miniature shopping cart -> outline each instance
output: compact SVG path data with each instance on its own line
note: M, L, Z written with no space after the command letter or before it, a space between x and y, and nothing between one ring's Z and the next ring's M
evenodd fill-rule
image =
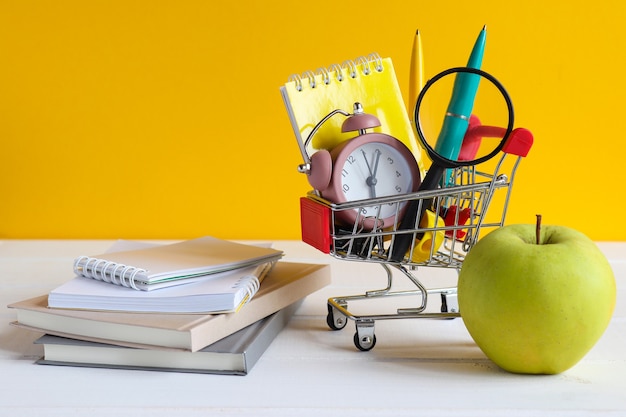
M394 180L407 178L407 170L388 166L402 159L402 155L385 157L387 170L385 194L378 194L380 160L386 145L395 142L381 139L382 134L366 131L381 125L377 117L365 112L361 103L354 103L354 113L335 108L316 124L304 141L296 134L304 162L298 170L308 175L308 180L314 189L301 199L301 228L303 241L337 259L356 262L380 264L386 274L387 286L360 294L332 297L328 299L327 323L332 330L340 330L352 319L355 323L354 344L363 352L372 349L376 343L374 325L376 320L408 318L454 318L460 316L456 285L428 288L416 275L419 268L440 268L459 272L467 254L477 242L481 234L503 226L510 199L514 178L522 158L527 155L533 142L532 134L524 128L513 129L513 108L510 97L502 85L493 76L479 69L460 67L442 71L425 84L417 99L413 118L420 141L432 162L423 178L413 178L421 173L408 175L420 184L418 188L409 188L398 183L386 188ZM475 100L473 110L459 108L460 112L438 107L438 97L450 97L451 83L444 82L425 100L426 93L441 79L451 76L481 76L485 94ZM358 131L358 136L342 142L331 150L321 149L309 154L313 137L323 124L335 116L346 117L341 127L342 132ZM439 135L432 145L422 129L422 102L432 115L445 113L444 124L449 121L459 128L467 122L464 137L458 138L459 129L446 130L441 144ZM412 301L408 306L394 307L392 312L357 315L349 305L359 301L378 300L406 295ZM356 196L368 195L373 198L347 198L345 193L352 193L353 188L363 192ZM508 118L505 124L498 116L504 114L498 106L504 104ZM400 286L393 284L396 276L408 278ZM474 113L486 115L490 122L483 124ZM495 201L500 211L492 214L489 209ZM352 169L360 172L352 183Z
M386 288L368 291L362 294L332 297L328 299L327 323L332 330L340 330L352 319L356 325L354 341L357 348L364 351L372 349L376 342L374 326L376 320L407 318L452 318L460 316L457 300L457 286L432 289L427 289L416 276L417 269L422 267L447 268L459 271L466 255L478 240L483 231L503 226L510 197L514 178L521 159L526 156L532 144L532 135L529 141L511 135L503 147L500 159L492 161L493 168L487 172L481 171L481 166L468 166L456 168L453 173L453 184L446 187L396 196L384 197L336 204L326 200L313 191L301 199L302 240L321 251L341 260L380 264L386 273L387 283ZM409 204L417 205L419 211L425 214L413 228L401 229L397 220L392 227L376 228L377 218L367 220L374 227L363 229L364 219L358 216L352 225L337 221L337 215L344 210L358 210L386 204L395 205L399 218L401 209ZM357 315L350 311L349 303L359 300L371 300L396 296L411 296L418 301L415 305L399 308L392 313ZM401 260L393 259L394 246L401 235L410 235L413 243ZM410 289L392 290L394 271L398 271L411 282ZM487 216L488 210L495 198L503 209L494 216ZM433 299L440 304L437 312L427 308Z

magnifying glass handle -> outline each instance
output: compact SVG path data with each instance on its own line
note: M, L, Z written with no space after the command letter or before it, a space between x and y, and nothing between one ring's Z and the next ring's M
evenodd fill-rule
M425 213L432 205L433 199L425 199L423 200L412 200L408 202L407 208L397 230L402 231L416 229L422 217ZM396 235L394 242L390 259L395 262L401 262L409 249L414 239L421 239L424 233L401 233ZM445 169L439 165L433 163L427 173L419 187L418 191L431 190L437 188L442 178Z

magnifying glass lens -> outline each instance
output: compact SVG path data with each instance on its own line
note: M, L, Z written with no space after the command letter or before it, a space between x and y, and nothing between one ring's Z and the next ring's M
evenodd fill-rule
M447 70L437 75L427 83L418 98L415 109L416 126L419 138L431 159L441 165L449 167L475 165L493 157L500 151L513 126L513 110L509 95L500 83L491 75L483 71L470 68L461 67Z

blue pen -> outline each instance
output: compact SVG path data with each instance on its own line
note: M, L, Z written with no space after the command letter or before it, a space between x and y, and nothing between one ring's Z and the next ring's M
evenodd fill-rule
M465 73L457 73L451 98L447 110L442 127L435 146L435 151L443 157L448 159L455 160L458 158L464 136L468 128L469 123L469 119L471 115L478 86L481 77L477 74ZM468 61L467 66L471 68L480 69L484 53L486 37L486 25L481 31L475 43ZM444 177L446 183L450 184L450 180L451 171L448 169Z

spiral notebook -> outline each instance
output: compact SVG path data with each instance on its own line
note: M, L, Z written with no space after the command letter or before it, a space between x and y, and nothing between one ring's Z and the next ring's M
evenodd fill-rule
M53 308L107 311L115 311L157 313L222 313L239 311L257 292L263 279L275 264L270 262L260 265L212 274L183 285L178 285L154 291L137 291L96 280L77 277L52 290L48 297L48 307Z
M295 135L299 143L301 152L310 155L320 149L331 149L339 143L355 136L355 132L341 133L341 125L346 118L339 115L332 117L322 125L305 148L305 142L316 124L334 110L339 109L352 113L355 102L361 103L364 112L377 116L382 125L372 131L388 134L400 140L412 150L422 170L421 152L408 116L391 58L383 58L374 53L366 57L361 57L314 71L308 71L291 77L280 89L283 100Z
M282 252L268 247L236 243L207 236L177 243L123 251L114 250L100 255L77 257L74 262L74 271L77 276L93 279L138 290L149 290L187 283L194 279L201 279L205 276L276 261L282 256Z

